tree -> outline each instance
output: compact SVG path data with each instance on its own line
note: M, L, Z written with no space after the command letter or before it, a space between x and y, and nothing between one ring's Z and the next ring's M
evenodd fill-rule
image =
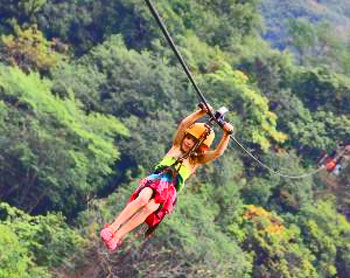
M0 138L1 160L1 198L27 211L42 213L48 210L63 210L67 215L75 213L86 205L86 201L106 182L106 177L111 174L114 161L118 158L119 154L114 144L114 138L116 134L128 135L126 128L115 118L95 113L85 114L81 108L81 104L75 99L72 91L67 98L61 99L52 95L51 90L52 83L48 80L41 80L38 74L33 73L26 75L18 69L2 66L0 70L1 104L2 109L0 122L2 127Z
M82 247L87 244L82 237L79 236L77 232L69 228L64 222L64 218L59 214L49 214L45 216L31 216L5 203L0 203L0 211L1 215L0 220L0 242L1 258L0 262L1 268L0 273L0 277L22 277L26 278L33 277L47 278L52 276L49 273L49 267L57 266L70 256L76 252Z
M326 66L320 66L322 67L306 68L302 68L295 72L292 82L292 90L303 102L311 111L316 111L321 107L330 111L332 111L336 114L348 113L348 108L344 106L348 99L348 94L350 86L350 82L349 78L341 74L336 73L332 71Z
M298 213L296 220L301 229L305 244L306 244L317 259L314 264L320 277L330 277L338 275L343 278L347 277L348 271L349 257L343 252L349 248L349 237L350 225L343 215L336 212L334 205L331 201L326 202L319 202L314 206L308 206L306 207Z
M55 41L47 41L41 31L37 29L36 24L26 29L22 29L18 26L15 27L15 35L1 36L0 53L0 60L12 66L17 66L26 72L33 71L47 72L51 68L57 65L65 56L55 51Z
M30 277L28 273L29 267L30 269L31 260L27 253L27 249L20 244L16 235L10 228L3 224L0 224L0 249L1 253L0 268L0 277L3 278Z
M298 53L299 63L305 65L306 65L308 60L307 57L313 54L312 52L314 48L317 41L317 37L315 29L311 22L304 18L298 18L296 19L290 19L288 26L288 32L291 37L291 43L296 49Z
M272 212L269 212L262 208L252 205L248 205L242 215L243 221L242 223L244 234L240 239L241 248L247 252L251 253L253 258L253 266L252 277L256 278L285 277L299 278L303 277L307 278L314 277L318 277L316 270L312 264L314 258L309 250L304 246L300 237L300 232L296 226L285 227L282 219Z
M157 29L152 27L155 23L145 5L140 5L139 1L130 0L114 1L91 1L87 0L79 1L59 1L49 0L37 16L38 27L50 38L57 37L67 44L72 45L75 53L80 56L86 53L92 48L98 44L103 42L106 38L114 34L122 33L128 45L129 46L141 49L149 45Z
M256 82L258 87L265 96L269 99L270 103L278 102L280 97L279 92L285 88L289 88L290 84L290 80L295 70L294 62L292 54L286 51L282 52L271 50L267 47L262 47L258 51L254 51L250 56L244 57L239 65L240 69L249 75L249 79Z
M110 1L98 1L92 2L87 0L63 2L50 0L46 3L36 18L40 27L48 37L60 37L64 42L74 45L75 52L80 55L85 53L102 41L113 34L122 34L128 47L139 50L151 47L153 41L162 35L146 5L134 0ZM189 1L177 0L172 2L160 1L156 4L157 9L166 23L171 34L183 35L191 28L202 40L207 42L211 45L218 45L227 49L234 48L243 37L250 35L256 35L261 29L261 18L257 12L258 6L258 0L240 1L226 0L213 4L207 1Z
M21 0L17 1L5 0L6 1L1 1L0 6L0 25L3 25L7 27L8 31L10 31L11 21L19 22L20 25L29 24L35 23L36 15L43 7L46 3L46 0Z
M230 65L224 63L220 69L213 73L208 74L207 76L212 86L211 90L217 92L212 98L229 105L233 110L237 111L241 119L241 121L245 123L245 130L244 135L245 139L257 144L261 147L262 150L267 151L270 146L270 141L271 139L277 142L284 142L287 138L286 134L277 131L277 115L270 111L269 110L268 99L251 86L249 86L248 77L240 71L232 69Z

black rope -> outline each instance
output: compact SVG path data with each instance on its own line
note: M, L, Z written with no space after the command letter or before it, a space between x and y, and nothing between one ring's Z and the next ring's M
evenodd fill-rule
M170 46L174 52L178 59L186 74L188 78L192 84L201 100L207 108L209 116L213 118L215 118L211 111L208 103L203 94L197 85L191 73L182 56L178 50L164 23L162 21L159 14L158 13L150 0L145 0L151 12L158 24L162 31Z
M325 168L325 167L326 166L322 165L313 171L311 172L298 175L290 175L279 172L281 171L276 171L276 170L267 165L262 162L257 158L242 145L234 136L230 135L230 137L245 153L262 167L269 171L271 173L277 175L281 177L292 179L299 179L308 177L313 175L319 172Z

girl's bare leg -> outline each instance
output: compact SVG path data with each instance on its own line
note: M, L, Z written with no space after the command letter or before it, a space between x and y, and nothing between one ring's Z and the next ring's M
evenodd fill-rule
M153 190L151 188L147 187L143 189L142 189L137 198L133 201L128 204L127 205L118 216L115 220L110 226L113 232L114 232L132 216L141 208L146 206L151 198L153 194Z
M127 222L114 234L114 238L121 239L128 233L144 222L148 216L154 212L159 208L160 204L156 203L155 203L154 199L151 199L144 207Z

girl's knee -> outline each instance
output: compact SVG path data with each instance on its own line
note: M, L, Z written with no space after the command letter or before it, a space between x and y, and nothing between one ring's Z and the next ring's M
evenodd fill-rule
M138 205L138 207L144 207L149 201L150 200L144 197L140 196L139 197L135 199L135 201Z
M147 187L148 188L145 188L140 192L138 196L135 200L138 204L141 208L142 207L146 206L149 202L153 194L153 190L152 189Z
M153 199L151 200L144 206L143 211L145 214L149 215L157 210L160 206L160 204L155 202Z

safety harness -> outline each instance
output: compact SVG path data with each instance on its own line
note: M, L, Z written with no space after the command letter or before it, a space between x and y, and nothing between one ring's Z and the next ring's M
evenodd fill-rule
M206 129L201 136L190 150L181 156L176 159L171 165L164 165L162 168L162 165L156 166L156 171L153 173L157 174L164 173L169 173L171 176L171 182L176 185L176 190L179 191L183 188L180 186L178 181L179 177L184 178L180 176L180 172L182 165L183 167L183 161L188 158L192 155L195 154L198 149L212 131L211 126L206 124Z

